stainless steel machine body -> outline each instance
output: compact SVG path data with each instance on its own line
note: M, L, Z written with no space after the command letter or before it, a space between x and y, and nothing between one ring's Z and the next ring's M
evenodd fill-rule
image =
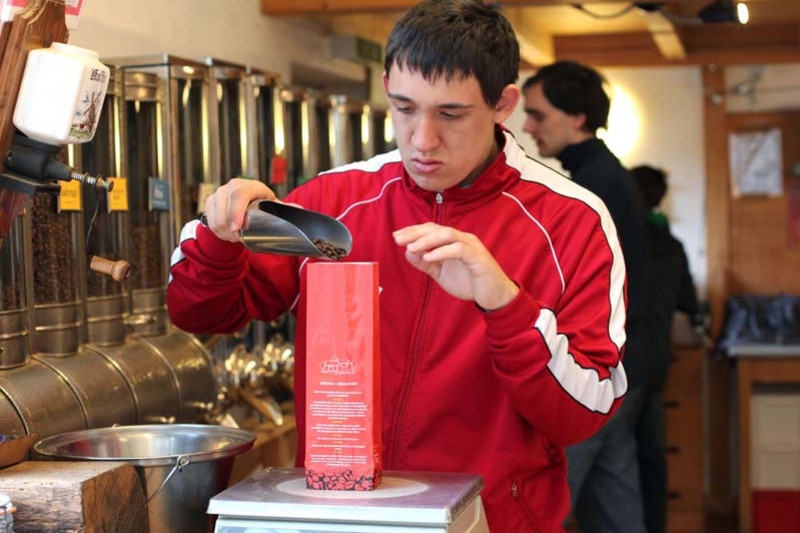
M209 120L209 68L201 63L165 54L150 56L113 59L108 61L120 66L124 72L127 127L126 131L131 225L131 263L139 266L132 279L132 322L136 335L156 335L166 332L165 290L170 258L181 229L187 221L196 218L206 196L212 192L218 183L212 168Z
M307 91L298 87L280 86L280 97L283 109L284 125L287 159L287 177L285 183L277 187L276 193L280 199L298 185L304 182L309 178L311 169L310 158L311 151L310 140L309 107Z
M247 70L245 66L208 57L204 60L209 69L209 74L211 111L209 115L209 129L212 146L211 154L213 174L223 183L234 177L245 176L254 177L248 172L252 165L250 158L247 105L248 81Z
M275 168L276 158L282 158L285 163L286 155L286 145L284 133L283 105L281 103L278 87L279 75L251 67L247 68L248 89L246 93L247 126L249 137L251 141L248 145L248 164L247 173L266 184L272 186Z
M367 158L394 150L396 146L393 127L391 121L391 116L387 107L377 104L369 104L368 108L370 127L365 156Z
M364 102L354 99L348 96L339 95L331 97L333 108L333 126L335 133L334 145L335 149L333 161L335 166L344 165L367 158L372 154L368 154L370 134L370 118L369 109Z
M0 369L12 368L24 364L29 353L29 322L27 286L26 279L24 275L24 253L23 224L27 221L25 216L16 218L7 234L0 245Z
M314 177L319 173L334 168L334 155L336 148L335 142L337 141L332 113L334 108L330 96L326 93L314 90L308 90L309 124L309 144L310 148L309 161L309 178Z
M152 178L163 176L169 162L176 160L163 149L166 137L179 135L162 124L168 109L163 93L171 87L150 72L116 71L115 82L105 103L104 121L91 144L71 150L72 163L95 167L102 174L129 178L130 217L124 211L98 214L110 226L98 226L97 253L126 255L140 269L132 281L132 299L125 288L108 279L99 280L99 293L92 292L92 278L87 276L84 214L50 196L35 196L25 215L18 217L2 244L0 263L0 402L0 435L36 434L40 437L81 429L128 424L207 421L219 393L209 353L196 339L180 331L167 331L164 306L167 260L174 244L170 239L175 226L174 202L169 195L175 187L168 187L163 210L153 209ZM192 93L190 78L171 86L174 97L181 88L189 101L204 102L205 92ZM134 307L133 319L141 321L128 338L124 318L130 314L131 299ZM131 156L130 172L126 165L125 148ZM90 201L81 207L95 209ZM87 329L86 313L92 319ZM131 89L123 92L123 82Z
M71 165L93 175L115 179L113 195L123 202L112 202L110 194L87 189L83 190L84 224L87 228L92 224L96 207L100 201L104 201L105 211L97 215L91 243L92 253L114 261L129 257L127 190L127 164L124 134L127 128L122 70L110 64L111 73L103 108L93 140L78 146L71 146L69 152ZM127 284L118 283L109 276L86 269L86 318L89 342L101 345L111 345L123 342L127 333L125 321L128 317L130 294ZM107 195L104 199L99 198L98 194Z

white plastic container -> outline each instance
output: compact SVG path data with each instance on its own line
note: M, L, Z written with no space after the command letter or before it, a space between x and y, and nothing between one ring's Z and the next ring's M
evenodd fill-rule
M14 125L29 137L50 144L58 145L88 142L93 138L102 108L109 79L109 69L99 61L97 52L63 43L53 43L49 48L37 49L29 52L13 118Z

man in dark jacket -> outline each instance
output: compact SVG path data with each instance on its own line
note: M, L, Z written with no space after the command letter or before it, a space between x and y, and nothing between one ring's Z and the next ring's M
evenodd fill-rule
M694 325L699 325L702 321L699 315L697 297L682 244L671 234L667 218L658 208L667 190L666 176L663 171L649 166L639 166L630 170L640 189L648 212L645 237L645 289L647 296L644 307L643 324L647 332L649 356L647 392L637 427L637 440L642 493L647 529L649 533L663 533L666 529L667 485L665 426L663 402L663 391L669 367L670 355L670 335L673 316L676 311L687 313Z
M602 76L592 69L574 62L560 61L541 69L523 85L524 109L528 116L523 129L534 138L541 156L558 158L573 180L598 196L607 206L620 236L628 278L628 320L626 328L625 366L630 384L626 401L611 421L599 432L587 441L567 448L568 478L573 506L581 531L638 533L645 531L641 499L635 435L636 422L641 411L645 382L645 350L641 328L643 301L643 251L644 211L639 191L629 174L596 133L598 129L606 126L611 102L604 90Z

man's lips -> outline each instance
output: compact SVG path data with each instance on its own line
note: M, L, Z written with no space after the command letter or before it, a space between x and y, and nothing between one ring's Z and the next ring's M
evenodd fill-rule
M443 166L443 162L434 159L420 158L413 158L411 161L412 165L417 172L422 173L430 173L434 172Z

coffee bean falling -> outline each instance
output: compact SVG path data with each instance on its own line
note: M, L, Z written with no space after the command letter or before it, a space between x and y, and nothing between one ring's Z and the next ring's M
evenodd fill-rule
M316 238L311 240L316 248L321 251L326 258L333 260L340 260L346 256L347 252L344 248L340 248L335 246L329 242L319 238Z

